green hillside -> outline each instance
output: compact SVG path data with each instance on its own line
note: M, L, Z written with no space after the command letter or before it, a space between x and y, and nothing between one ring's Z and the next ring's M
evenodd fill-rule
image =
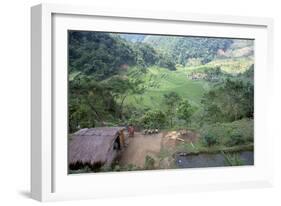
M254 64L254 62L253 58L243 57L239 58L225 59L217 59L213 61L208 63L206 66L213 67L219 66L225 72L233 74L242 73L249 69L252 64Z
M183 66L201 66L205 64L212 67L215 66L221 66L224 71L231 73L240 73L245 71L255 61L253 60L254 48L253 41L245 39L231 39L203 37L194 37L172 36L146 35L128 34L121 34L120 36L128 41L135 43L136 42L141 42L150 45L154 48L159 52L166 55L166 57L171 58L175 64L179 64Z
M243 40L224 38L194 37L126 34L80 31L69 31L69 123L70 133L82 127L94 127L104 125L104 121L111 125L128 124L134 119L133 123L143 128L153 125L161 119L162 123L156 127L163 128L171 128L180 121L181 125L200 124L208 121L219 122L227 122L246 118L252 118L253 107L251 107L253 99L254 45L252 40Z
M218 58L206 64L193 65L189 66L186 67L186 70L191 72L192 71L204 71L210 69L212 69L218 67L224 72L235 75L236 74L242 73L246 71L250 68L250 66L254 64L254 58L242 57L240 58Z
M200 101L203 94L207 91L209 87L209 83L205 81L192 81L187 78L188 70L185 68L178 68L177 71L172 71L162 68L156 67L152 67L148 69L148 73L145 75L145 79L146 85L150 85L154 83L156 85L149 88L144 94L140 95L133 95L127 98L126 104L132 104L137 107L146 108L151 108L158 109L163 103L163 95L170 92L175 91L179 95L184 98L189 100L192 104L197 106L200 105Z
M172 57L177 64L185 65L189 63L190 59L195 59L193 58L199 59L201 63L205 64L211 61L216 57L219 50L225 51L229 49L234 40L230 39L219 38L203 37L194 37L172 36L151 36L146 37L143 42L147 43Z

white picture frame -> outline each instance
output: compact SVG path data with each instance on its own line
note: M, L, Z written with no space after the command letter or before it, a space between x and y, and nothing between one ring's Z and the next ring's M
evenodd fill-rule
M184 13L166 13L146 11L118 10L107 8L94 8L90 7L50 4L41 4L31 8L31 74L32 83L31 88L32 97L31 102L32 113L31 118L31 197L37 200L45 201L106 197L128 195L175 192L202 191L217 189L230 189L254 187L267 187L273 185L273 135L267 128L271 96L268 91L272 86L271 80L273 76L273 20L268 18L228 16L220 15L208 15ZM120 173L67 175L67 151L66 138L58 138L66 135L67 121L66 113L67 101L66 95L67 91L67 44L66 30L73 29L96 30L104 31L169 34L249 38L255 38L255 165L247 167L224 168L190 169L155 171L125 172Z

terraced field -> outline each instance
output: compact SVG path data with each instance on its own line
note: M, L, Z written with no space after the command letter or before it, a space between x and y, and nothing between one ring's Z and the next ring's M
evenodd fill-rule
M216 59L204 65L194 65L186 68L190 71L192 70L194 71L198 70L211 69L216 67L220 67L223 72L230 74L236 74L245 72L253 63L254 65L254 59L249 57L243 57L239 58L235 58L229 59L230 58L220 59Z
M173 91L179 94L183 98L185 98L189 100L191 104L196 105L200 105L201 98L205 92L209 89L209 85L206 81L192 80L188 79L187 76L188 70L185 68L180 68L176 71L172 71L162 68L153 67L149 69L147 75L146 73L145 81L148 88L144 94L140 95L129 96L126 101L126 104L132 104L138 107L159 108L163 100L163 95L169 92Z
M211 88L213 84L204 80L193 80L188 78L188 75L192 72L201 72L218 67L226 74L234 75L245 72L253 63L255 61L251 58L247 57L241 57L243 58L225 59L216 59L204 65L193 66L183 67L178 67L176 71L172 71L164 68L155 67L150 67L144 78L145 82L145 86L148 88L144 94L140 95L132 95L127 98L125 104L128 105L133 105L139 108L159 108L163 100L163 95L172 91L178 93L181 97L189 100L191 104L196 106L200 106L200 102L203 94Z

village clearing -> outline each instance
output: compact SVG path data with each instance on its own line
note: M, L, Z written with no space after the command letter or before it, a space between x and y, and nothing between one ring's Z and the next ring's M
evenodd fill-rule
M175 163L172 155L175 150L177 145L185 142L190 143L197 140L197 135L191 132L186 133L188 134L183 135L179 132L172 131L174 132L161 132L157 134L149 134L145 135L140 132L136 132L134 136L127 139L127 146L122 153L120 157L119 162L121 166L130 165L134 165L142 169L145 165L145 160L146 156L152 157L155 161L155 168L171 168Z

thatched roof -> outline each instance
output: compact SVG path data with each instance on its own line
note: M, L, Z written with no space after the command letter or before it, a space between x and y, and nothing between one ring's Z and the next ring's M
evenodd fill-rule
M101 127L97 128L88 128L82 129L73 134L73 138L69 144L69 163L72 164L78 163L86 164L105 163L107 159L108 153L110 149L113 145L115 140L119 134L120 131L124 129L123 127Z

